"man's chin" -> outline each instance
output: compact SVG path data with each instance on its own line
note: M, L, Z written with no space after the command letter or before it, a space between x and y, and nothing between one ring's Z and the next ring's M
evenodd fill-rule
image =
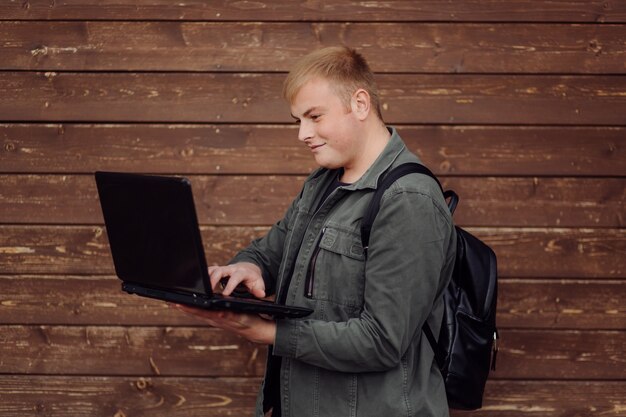
M333 162L321 159L318 160L316 157L316 162L320 167L332 170L341 168L341 165L337 163L333 163Z
M328 169L337 169L341 167L341 164L334 158L329 157L328 153L322 152L313 155L315 161L320 167Z

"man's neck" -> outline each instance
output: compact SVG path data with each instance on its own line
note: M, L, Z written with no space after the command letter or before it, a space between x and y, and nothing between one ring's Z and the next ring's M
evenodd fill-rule
M384 150L391 136L390 132L387 128L379 119L369 121L372 126L365 127L361 138L363 146L361 147L359 156L353 167L344 167L344 172L340 180L347 183L353 183L363 176Z

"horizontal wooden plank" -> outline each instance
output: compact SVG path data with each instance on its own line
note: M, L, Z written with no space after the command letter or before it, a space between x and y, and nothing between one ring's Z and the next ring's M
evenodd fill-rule
M626 273L626 259L622 255L626 249L626 229L567 229L499 228L495 229L467 228L492 247L498 257L498 275L504 277L549 277L572 278L610 277L614 278L623 277Z
M308 150L297 139L297 128L294 124L273 126L211 125L166 125L74 124L0 124L0 154L4 160L0 169L4 172L91 172L99 170L137 171L159 173L268 173L307 174L314 169L315 163ZM604 137L611 143L625 139L626 129L609 130ZM587 138L588 146L593 147L602 138ZM599 145L597 152L601 152L604 145Z
M0 390L3 394L0 406L0 414L5 417L21 417L35 415L78 417L164 416L177 417L211 417L251 415L256 399L256 393L260 384L260 378L183 378L161 377L108 377L86 376L75 377L39 376L0 376Z
M265 349L236 336L207 326L197 327L123 327L101 326L2 326L2 337L0 341L0 349L3 359L0 363L0 373L61 374L118 375L145 375L232 376L261 376L265 367Z
M262 176L188 176L192 183L199 221L204 224L226 225L230 224L245 225L271 225L281 217L291 201L300 191L304 177ZM93 176L62 176L0 175L0 195L4 196L0 204L0 212L7 211L2 220L7 223L70 223L79 224L104 223Z
M350 2L335 0L321 2L269 0L251 2L211 1L194 0L176 3L166 0L115 1L69 0L51 2L40 0L30 0L26 3L14 0L0 4L1 19L17 20L22 19L103 20L216 20L227 21L254 20L281 21L286 20L359 21L491 21L622 22L626 21L626 7L621 1L583 0L538 1L520 0L509 0L505 2L496 0L466 0L462 2L395 0L380 2Z
M623 227L626 219L626 178L532 178L474 177L468 178L440 177L444 188L455 190L462 200L454 216L458 225L487 226ZM92 175L0 175L0 210L4 223L87 224L103 222L96 186ZM189 176L193 189L199 221L204 224L223 225L271 225L279 218L299 191L304 178L291 176Z
M293 125L182 125L152 124L141 125L111 124L70 124L0 124L0 171L22 173L91 173L97 170L108 170L190 174L215 173L242 174L307 174L316 167L308 149L297 140L297 127ZM606 176L626 176L626 128L547 127L445 126L399 126L398 130L409 148L418 155L437 174L467 175Z
M626 229L510 228L467 228L492 247L498 256L498 271L500 277L583 278L626 278L626 258L622 256L626 249ZM0 225L0 269L6 274L114 274L113 266L104 228L100 226L16 226ZM266 227L205 227L201 228L208 264L220 264L226 262L241 248L267 231Z
M71 324L92 325L201 325L201 322L170 308L163 302L146 298L128 295L120 290L120 281L114 277L44 276L0 276L0 323L10 324L53 325ZM556 329L589 329L622 330L626 328L626 283L620 281L540 280L500 279L497 321L499 328Z
M606 329L626 330L626 283L622 281L528 280L499 279L497 322L499 327L518 328Z
M288 107L280 96L283 74L140 73L2 72L0 76L0 120L8 121L211 122L283 123L292 121ZM381 74L378 78L384 116L389 123L506 124L611 125L624 125L626 121L626 76L582 76L442 75Z
M242 72L253 71L288 71L294 61L315 47L345 44L363 52L375 72L512 73L563 73L579 74L626 73L626 48L621 40L626 36L626 25L598 25L477 24L349 23L215 23L185 22L0 22L0 40L1 70L96 71L216 71ZM411 38L411 42L397 41Z
M0 226L0 269L6 273L99 274L114 274L113 265L105 229L99 226L45 227ZM202 232L208 264L223 264L233 256L235 251L245 246L253 239L260 236L267 231L268 227L202 227Z
M178 326L183 325L192 326L203 325L203 322L168 306L165 302L127 294L120 289L120 281L117 277L51 276L0 276L0 323L8 324L83 325L153 325Z
M458 208L454 216L456 224L463 226L515 226L598 227L623 227L626 220L626 178L585 179L524 177L520 178L489 177L485 178L469 178L441 177L443 188L456 190L460 198Z
M533 415L544 417L590 416L594 415L621 416L626 406L626 381L604 381L600 382L580 381L488 381L485 390L483 408L470 414L474 417L519 417ZM453 411L450 416L455 417L467 416L468 412Z
M265 348L249 343L228 333L207 327L125 327L103 326L2 326L0 373L106 375L221 376L262 376L265 360ZM623 379L623 369L620 365L626 359L623 347L626 343L626 331L509 330L504 328L500 333L497 370L491 374L494 379Z
M300 191L304 177L262 176L190 176L200 224L271 225L281 217L291 201ZM0 202L0 212L6 211L7 215L2 217L4 223L69 223L80 224L103 223L102 213L93 176L62 176L0 175L0 194L3 198Z
M499 348L497 369L492 375L496 378L541 379L624 379L623 364L625 359L626 332L622 331L608 332L576 331L518 330L506 330L501 332L503 337L498 343Z
M132 416L210 417L252 415L260 378L113 377L83 376L76 377L19 375L15 376L0 376L0 389L3 393L3 401L0 405L0 413L6 417L24 417L26 410L54 416L61 415L68 417L108 417L114 414ZM527 416L529 412L540 413L542 417L586 416L598 414L611 417L619 417L626 406L626 383L614 381L487 381L483 408L470 414L477 417L518 417ZM465 412L451 411L451 417L465 416Z

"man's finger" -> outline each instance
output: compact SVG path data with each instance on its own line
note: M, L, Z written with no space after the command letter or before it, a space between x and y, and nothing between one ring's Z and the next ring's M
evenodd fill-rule
M212 289L215 289L219 282L223 279L228 277L230 273L228 267L217 267L212 269L209 269L209 271L210 281Z
M228 280L225 285L222 292L225 295L230 295L240 283L244 280L244 276L240 273L233 273L233 274L229 276Z

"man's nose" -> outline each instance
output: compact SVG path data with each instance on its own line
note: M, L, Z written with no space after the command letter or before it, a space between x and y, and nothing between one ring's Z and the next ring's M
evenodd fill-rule
M313 136L311 124L306 122L305 120L302 120L299 125L298 139L303 142L309 139Z

